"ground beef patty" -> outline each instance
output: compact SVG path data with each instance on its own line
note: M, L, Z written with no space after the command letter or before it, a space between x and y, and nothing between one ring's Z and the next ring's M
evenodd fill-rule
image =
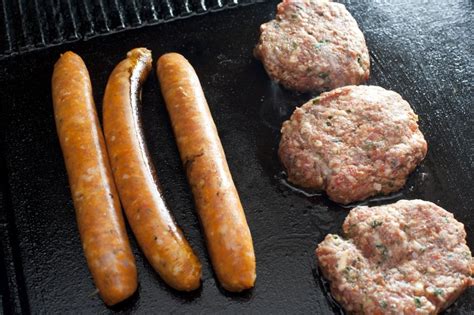
M375 86L348 86L324 93L295 110L290 119L284 122L281 130L282 136L279 148L279 156L288 174L289 181L299 186L314 189L324 189L332 200L345 204L379 194L386 194L399 190L405 183L407 177L424 158L427 151L427 144L417 125L417 116L406 101L397 93Z
M338 87L351 84L359 84L367 80L369 76L370 60L364 37L355 20L342 4L319 0L285 0L278 5L276 19L262 25L260 40L254 51L255 56L262 61L267 72L272 78L288 88L300 91L317 91L328 90Z
M447 307L468 287L474 284L471 275L474 270L474 261L466 244L466 234L463 224L454 219L452 214L430 202L419 200L402 200L394 204L376 207L361 206L353 209L346 218L342 228L347 239L330 233L316 248L316 257L323 276L331 282L331 294L350 314L434 314Z

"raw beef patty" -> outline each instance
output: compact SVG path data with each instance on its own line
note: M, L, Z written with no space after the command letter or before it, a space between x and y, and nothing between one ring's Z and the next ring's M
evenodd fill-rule
M343 227L345 238L330 233L318 246L316 250L317 261L323 274L331 283L331 293L349 314L435 314L449 306L465 289L474 284L471 277L474 261L466 244L466 234L463 224L457 221L451 213L430 202L419 200L402 200L394 204L376 207L361 206L353 209L346 218Z
M369 76L370 60L364 37L355 20L342 4L326 1L317 0L313 1L291 0L285 0L277 6L277 14L275 19L261 26L260 40L254 51L255 56L261 60L270 77L279 82L287 88L302 91L317 91L328 90L350 84L359 84L367 80Z
M398 190L405 184L407 177L425 157L427 150L427 144L417 125L418 117L407 102L398 93L375 86L347 86L324 93L295 110L290 119L284 122L281 130L282 136L279 148L279 156L287 172L289 181L299 186L312 189L324 190L332 200L345 204L364 199L377 194L387 194Z

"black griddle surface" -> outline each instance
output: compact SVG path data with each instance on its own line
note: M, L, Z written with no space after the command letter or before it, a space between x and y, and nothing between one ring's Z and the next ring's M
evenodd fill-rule
M280 124L311 96L285 90L270 81L260 63L252 57L252 50L259 37L259 25L274 16L276 0L156 25L18 55L0 61L2 143L2 186L0 221L4 267L8 282L1 286L4 311L19 313L209 313L301 313L332 314L341 312L327 296L314 264L314 249L327 233L339 233L348 210L331 202L324 196L306 196L286 185L277 154ZM82 56L90 72L97 106L100 114L103 93L109 73L129 49L143 45L152 50L155 59L165 52L176 51L187 57L198 73L215 121L253 236L257 260L257 282L254 290L241 294L227 293L216 284L187 182L180 161L167 114L154 72L144 86L142 114L146 140L164 190L165 196L178 222L204 265L202 289L189 294L176 292L166 286L147 262L130 233L139 273L138 293L126 303L107 309L96 293L81 247L65 169L53 119L50 84L53 66L62 51L72 50ZM432 201L452 212L466 227L470 249L474 249L474 218L471 212L474 203L473 176L474 139L473 134L473 6L471 1L346 1L346 5L358 22L366 37L372 63L370 83L399 92L413 107L420 118L420 126L429 144L428 157L412 175L403 190L386 198L370 199L369 205L390 203L403 198ZM473 314L474 292L471 288L445 313L452 314Z

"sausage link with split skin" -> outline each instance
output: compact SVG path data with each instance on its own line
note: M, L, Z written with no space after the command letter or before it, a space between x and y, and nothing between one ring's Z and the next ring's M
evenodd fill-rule
M126 215L139 244L151 264L167 284L178 290L188 291L196 289L200 286L201 264L173 219L164 201L154 169L146 148L140 122L138 110L141 96L141 88L151 69L151 52L144 48L137 48L129 52L124 60L117 65L110 76L104 96L103 111L103 119L105 136L115 180Z
M183 56L175 53L170 53L162 56L157 62L157 72L183 164L194 196L195 202L204 230L211 259L218 278L223 287L230 291L240 291L253 287L256 278L255 269L255 258L252 238L238 194L232 179L218 134L198 78L192 66Z
M88 71L82 59L77 55L71 52L65 52L55 64L52 80L52 94L56 126L66 166L84 253L95 283L101 297L107 305L113 305L122 301L134 293L137 287L137 274L136 267L127 236L118 197L112 176L102 133L99 123L93 99L91 84Z

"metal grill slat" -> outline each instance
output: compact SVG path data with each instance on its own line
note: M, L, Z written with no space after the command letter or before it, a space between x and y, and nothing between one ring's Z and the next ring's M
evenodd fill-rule
M11 18L9 12L9 6L7 2L9 2L6 0L2 0L1 5L2 17L1 21L3 25L0 25L1 35L3 39L0 45L1 48L3 53L8 54L12 53L13 49L12 34L12 29L10 24Z
M76 21L76 16L73 5L72 5L70 0L67 0L67 9L65 10L66 15L64 19L64 20L69 21L70 21L70 29L65 28L68 34L67 37L68 40L76 40L80 38L79 36L78 29L78 24Z
M177 18L219 10L230 7L263 1L255 0L0 0L0 59L19 53L25 52L63 43L70 42L110 33L125 29L130 29L146 25L161 23Z

